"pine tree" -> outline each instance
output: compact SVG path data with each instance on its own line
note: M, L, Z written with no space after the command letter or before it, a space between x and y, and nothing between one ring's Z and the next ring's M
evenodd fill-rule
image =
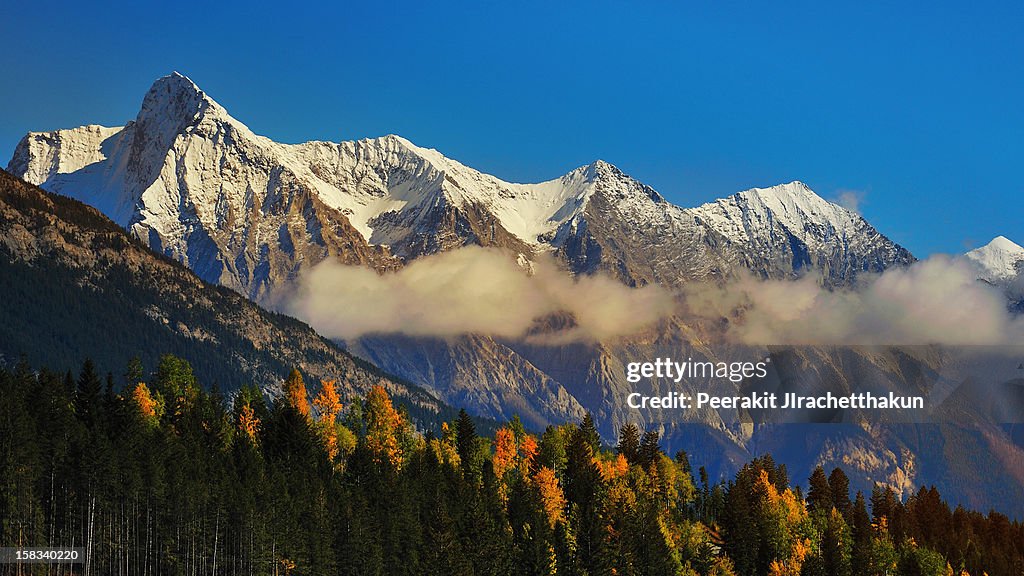
M601 473L594 456L592 428L580 425L570 437L566 450L565 494L570 508L570 523L574 529L576 548L571 560L573 573L599 574L605 572L607 561L605 543L606 530L601 517L601 509L603 505L604 487Z
M619 441L616 449L617 453L623 455L630 464L635 464L639 462L640 444L640 430L634 423L627 423L621 427L620 432Z
M852 533L853 539L851 557L851 572L855 575L868 573L871 555L872 533L871 520L867 510L864 496L862 492L858 491L853 505L852 518L853 516Z
M533 461L533 472L540 468L545 466L551 469L557 477L561 477L564 473L566 462L566 447L564 439L563 429L550 425L546 427L538 447L537 455Z
M460 409L459 415L455 425L456 431L456 444L464 475L468 478L477 476L480 471L477 460L477 436L475 426L472 419L464 409Z
M99 422L101 417L102 397L102 384L92 361L88 358L83 364L77 383L75 395L75 405L76 413L80 420L90 428L94 428Z
M579 430L583 438L590 447L592 452L596 454L600 451L601 444L600 435L597 429L592 415L588 411L585 415L579 427Z
M145 375L144 368L141 359L138 355L134 355L127 365L124 375L124 389L130 389L136 384L144 379Z
M658 432L653 430L645 432L640 443L638 455L638 463L643 469L647 470L657 462L662 453L659 443L661 438Z
M817 466L812 473L809 479L809 487L807 495L808 508L813 511L819 511L828 512L833 506L833 501L830 489L828 478L821 466Z
M851 558L852 536L849 528L842 515L834 507L827 512L823 512L826 516L821 545L825 572L831 576L849 576L851 572Z
M848 478L844 472L837 466L830 474L828 480L830 494L832 498L832 505L850 522L852 517L851 515L852 511L849 490L850 483Z

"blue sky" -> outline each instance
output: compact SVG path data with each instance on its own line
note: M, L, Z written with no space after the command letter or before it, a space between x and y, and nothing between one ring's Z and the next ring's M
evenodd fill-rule
M859 196L862 213L883 232L918 255L962 251L1002 234L1024 245L1021 167L1024 153L1024 2L937 2L911 9L870 2L833 3L633 2L585 2L455 2L295 3L273 9L252 3L229 2L214 6L197 3L8 3L0 8L0 62L5 73L0 98L0 166L25 132L96 123L116 126L134 117L151 81L175 69L189 76L254 131L285 142L351 139L395 133L509 181L546 180L601 157L686 207L750 187L802 179L824 197Z

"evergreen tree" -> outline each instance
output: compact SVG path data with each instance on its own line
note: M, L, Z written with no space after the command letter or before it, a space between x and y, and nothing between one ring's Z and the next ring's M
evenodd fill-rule
M88 358L83 364L77 383L74 403L77 417L90 428L94 428L100 420L101 416L100 412L102 407L102 384L92 361Z
M817 466L813 471L809 479L809 486L807 496L807 503L810 510L815 511L828 512L833 506L833 500L830 489L828 478L821 466Z
M638 463L640 450L640 430L634 423L627 423L621 427L620 431L619 440L616 448L616 452L626 458L627 462L634 464Z
M821 546L825 573L831 576L851 576L851 559L852 537L850 530L843 516L833 507L827 512L818 512L824 515L824 528L822 532L822 539Z
M575 538L575 549L570 559L572 574L593 574L604 573L608 566L605 543L606 530L601 517L604 494L604 486L601 472L594 458L593 439L593 432L591 428L582 425L571 434L566 451L565 493L570 509L570 522ZM584 424L589 420L585 417Z
M853 520L852 533L851 570L853 575L867 574L870 566L872 539L872 530L870 517L867 510L864 496L862 492L858 491L853 506L852 516Z
M537 455L534 459L532 473L536 473L541 467L546 467L553 471L557 477L561 478L565 469L566 463L566 447L564 439L563 429L548 425L541 438Z
M579 430L583 438L590 447L592 452L596 454L600 451L601 445L600 435L597 429L592 415L588 411L579 426Z
M832 500L832 504L843 516L849 522L851 521L852 505L850 499L850 483L848 477L838 466L830 474L828 480L829 490Z
M659 443L660 437L657 431L651 430L644 433L640 445L638 453L638 462L642 468L648 469L657 462L662 453Z
M467 478L476 477L479 471L477 453L478 455L476 429L472 419L464 409L460 409L456 425L456 444L458 453L464 474Z
M131 389L137 384L143 380L145 372L141 359L139 355L134 355L127 365L123 376L124 378L124 389Z

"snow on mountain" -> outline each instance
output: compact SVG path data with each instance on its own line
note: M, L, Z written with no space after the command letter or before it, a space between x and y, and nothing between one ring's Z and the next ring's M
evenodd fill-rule
M293 151L320 180L346 197L340 209L369 243L377 245L400 245L408 235L422 232L423 217L441 201L460 208L478 204L494 217L502 229L528 245L539 247L541 237L575 214L591 190L594 173L593 166L583 167L561 178L538 184L522 184L510 183L472 169L431 149L419 147L399 136L390 136L343 143L311 142L294 146Z
M852 280L860 272L880 272L893 265L909 264L914 260L909 252L883 236L858 214L820 197L801 181L766 188L754 188L690 210L699 220L718 232L731 244L742 247L746 255L746 265L756 271L765 264L790 268L795 272L817 269L835 284Z
M706 220L708 224L730 239L739 242L756 242L764 240L765 233L772 231L773 226L778 225L797 236L812 243L826 242L834 238L849 238L858 232L858 225L863 219L847 209L824 200L802 182L796 181L768 188L755 188L695 208L693 212Z
M975 267L980 278L994 284L1003 284L1024 273L1024 248L1003 236L998 236L985 246L967 252L965 256Z
M909 254L879 234L859 216L824 200L800 183L747 191L689 211L672 205L656 192L601 160L544 183L508 183L394 135L352 142L281 144L253 133L186 77L176 73L157 80L146 95L137 118L121 128L86 127L27 135L19 145L7 170L48 190L73 196L97 207L155 249L189 265L205 279L232 287L257 299L270 300L304 268L329 256L382 270L402 265L402 261L468 244L503 247L530 256L551 251L578 274L606 270L632 286L654 282L673 285L695 279L724 278L745 267L764 277L789 277L818 267L835 283L848 282L859 271L876 271L911 260Z

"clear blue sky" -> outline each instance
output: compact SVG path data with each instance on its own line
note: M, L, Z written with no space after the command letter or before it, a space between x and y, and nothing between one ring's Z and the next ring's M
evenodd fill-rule
M536 181L551 178L597 158L608 160L681 205L693 205L743 189L800 179L829 199L848 189L863 193L862 212L876 227L920 256L936 252L959 252L1001 233L1024 245L1024 183L1024 1L910 3L793 3L626 1L455 2L292 2L273 9L253 3L153 3L9 2L0 7L0 166L25 132L96 123L116 126L134 117L151 81L174 70L184 73L258 133L286 142L351 139L395 133L509 181Z

